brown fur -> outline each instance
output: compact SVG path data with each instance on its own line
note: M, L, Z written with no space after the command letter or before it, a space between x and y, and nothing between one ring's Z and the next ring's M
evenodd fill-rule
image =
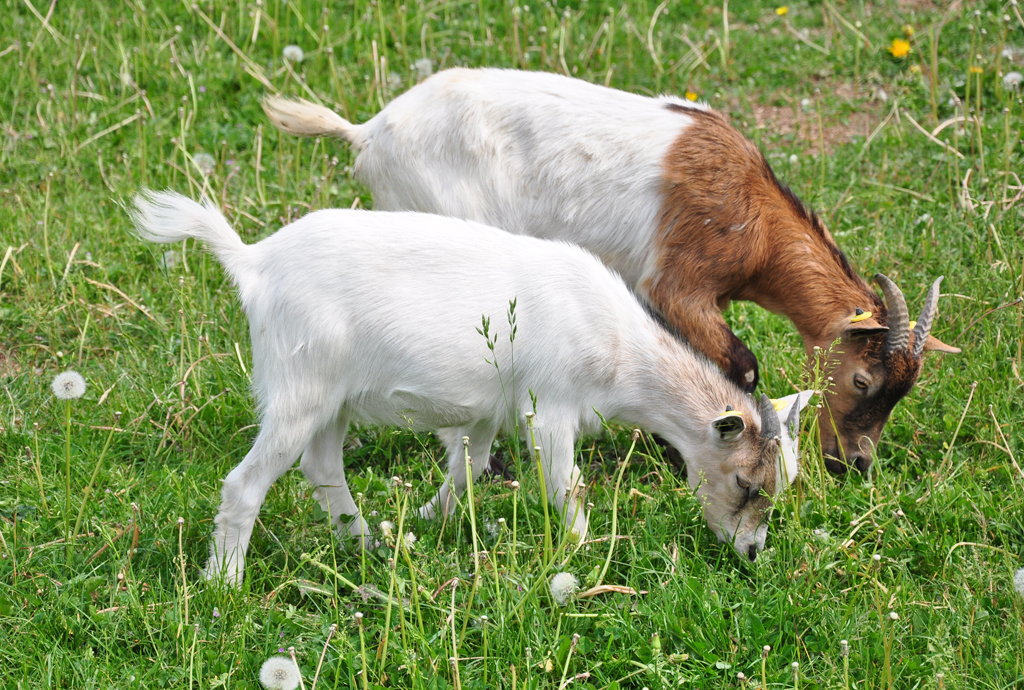
M761 152L716 112L668 105L695 121L680 134L663 162L664 196L659 237L661 253L656 276L645 286L654 307L698 349L709 355L737 384L751 392L758 379L755 355L730 331L721 314L732 299L748 300L793 320L811 356L814 347L828 348L836 339L844 339L830 361L837 385L827 396L821 419L824 452L837 458L855 457L863 470L870 464L870 449L864 449L865 437L874 446L894 405L912 388L922 364L907 353L886 357L881 353L887 310L882 300L855 271L819 218L802 204L793 192L779 182ZM876 330L871 337L856 337L849 322L858 307L874 315L862 325ZM869 370L875 384L867 397L853 388L853 374ZM829 433L834 422L838 435Z

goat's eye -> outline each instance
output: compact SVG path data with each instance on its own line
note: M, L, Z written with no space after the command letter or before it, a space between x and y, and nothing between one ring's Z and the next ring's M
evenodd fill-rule
M745 480L742 477L738 476L736 477L737 484L740 488L745 490L749 489L751 485L749 481Z
M860 375L854 375L854 384L858 389L863 390L867 390L869 386L867 379Z

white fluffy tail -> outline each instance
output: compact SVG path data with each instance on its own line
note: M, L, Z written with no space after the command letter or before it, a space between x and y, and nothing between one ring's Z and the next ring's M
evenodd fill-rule
M269 96L264 99L262 104L264 111L275 127L284 132L301 136L333 136L345 139L357 149L362 147L361 125L354 125L330 109L304 100L292 100L274 96Z
M130 212L140 238L157 243L171 243L193 238L203 241L237 283L247 267L247 254L250 250L243 242L219 210L208 199L201 204L177 193L144 190L134 198L134 209Z

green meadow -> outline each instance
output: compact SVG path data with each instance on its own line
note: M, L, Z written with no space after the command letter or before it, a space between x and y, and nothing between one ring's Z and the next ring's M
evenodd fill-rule
M254 688L265 659L294 652L305 688L908 688L1024 688L1024 597L1013 577L1024 564L1024 167L1020 73L1024 68L1024 23L1018 3L825 0L793 3L606 0L323 0L183 1L1 0L0 19L0 685L6 688ZM592 506L590 542L571 543L541 501L535 464L514 438L500 438L496 451L520 481L481 481L448 521L424 522L415 513L442 481L441 446L435 438L399 428L353 428L346 457L349 480L381 541L365 553L336 539L297 467L272 487L253 535L243 588L230 590L202 579L222 478L243 458L256 434L247 323L221 267L195 243L156 247L134 238L125 206L143 186L215 199L247 243L316 208L373 206L372 196L351 177L352 152L343 142L282 136L264 119L259 99L271 92L316 100L361 123L432 71L482 65L557 72L643 94L673 93L707 100L764 149L778 176L816 209L862 276L884 272L901 285L914 317L932 280L946 276L934 334L964 353L928 356L916 388L893 411L870 475L830 476L824 471L811 419L802 428L802 478L778 499L765 552L751 565L714 539L685 480L646 435L614 424L578 445ZM762 362L762 389L778 397L814 383L793 325L751 304L733 304L726 317ZM55 376L70 368L85 377L84 396L64 402L49 389ZM580 590L562 605L548 584L559 571L576 576Z

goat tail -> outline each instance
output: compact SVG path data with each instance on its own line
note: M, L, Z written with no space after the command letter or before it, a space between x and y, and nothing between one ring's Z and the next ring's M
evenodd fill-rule
M329 108L304 100L287 99L276 96L268 96L262 102L263 110L276 128L284 132L301 136L331 136L343 138L357 149L362 148L361 125L352 124Z
M157 243L171 243L193 238L203 241L237 283L248 266L247 255L250 250L243 242L217 207L208 198L201 204L175 192L155 192L151 190L144 190L134 198L134 207L130 213L138 234L142 239Z

